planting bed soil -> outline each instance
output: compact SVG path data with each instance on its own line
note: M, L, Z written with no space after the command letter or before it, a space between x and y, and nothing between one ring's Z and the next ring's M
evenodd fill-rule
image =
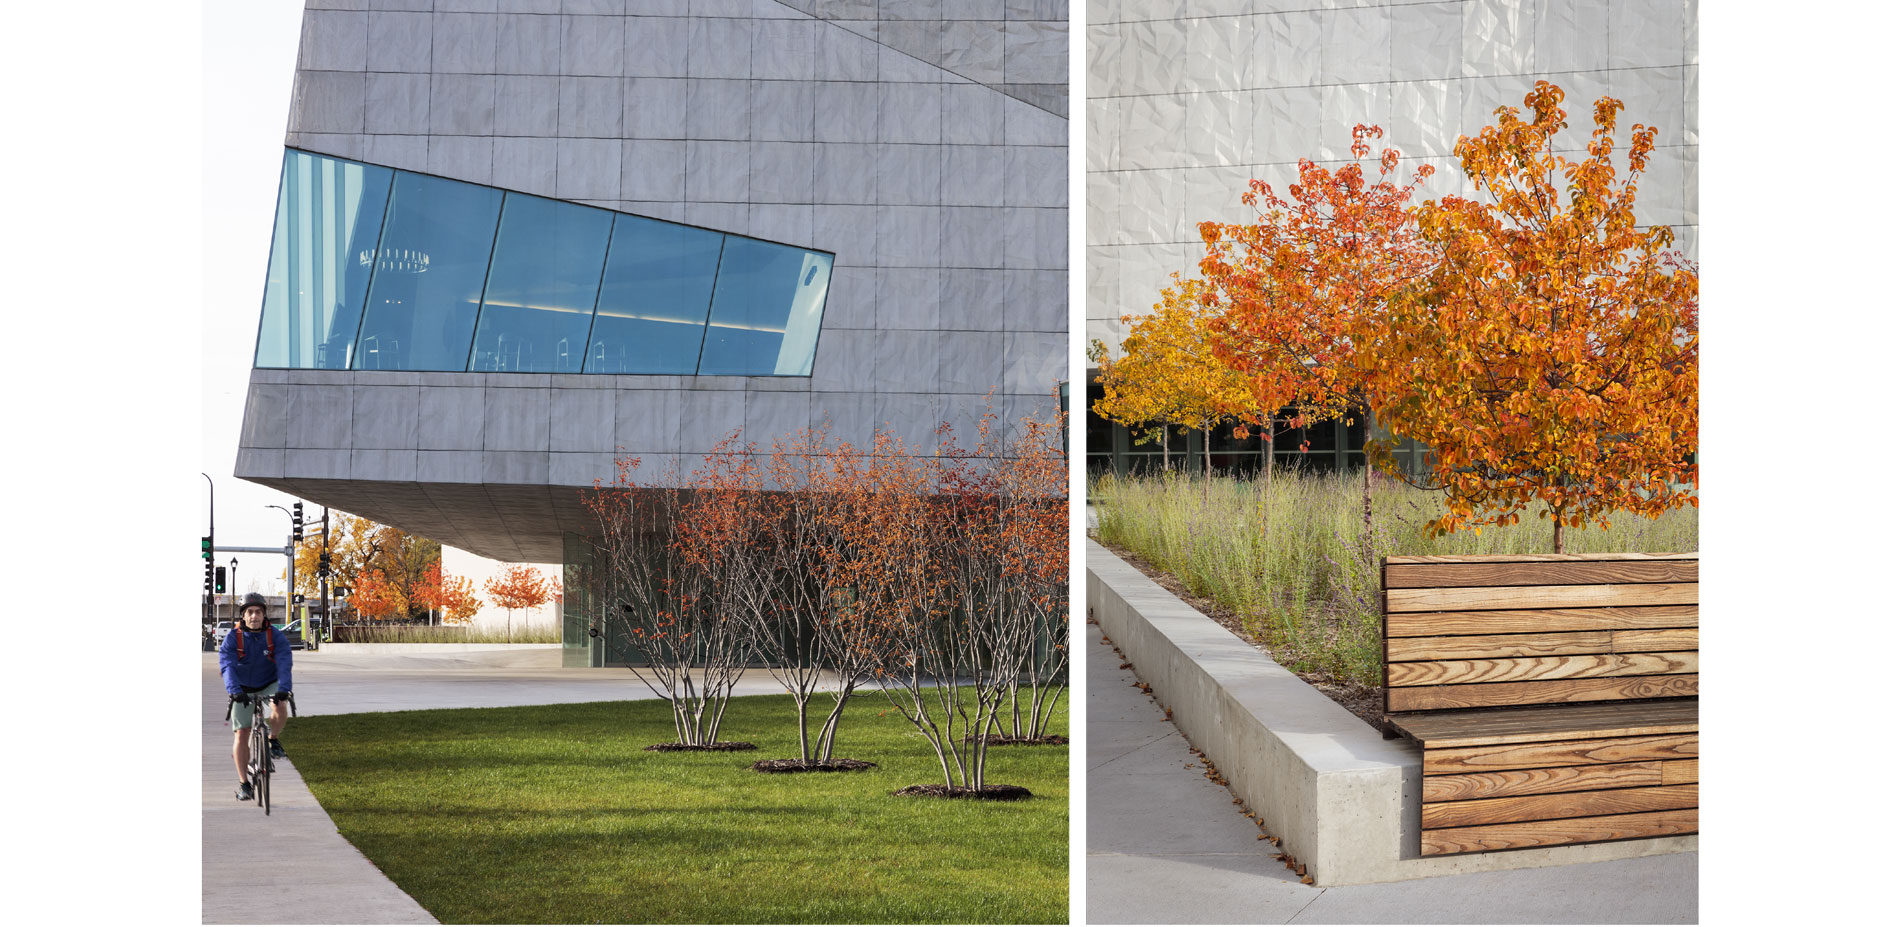
M864 770L877 767L876 763L852 759L834 759L809 763L795 759L776 759L758 761L749 767L755 771L765 773L836 772Z
M1032 797L1029 790L1020 786L1002 784L987 786L980 789L935 784L911 786L892 792L893 796L919 796L958 799L992 800L1005 801L1026 799Z
M698 745L692 745L673 742L649 745L643 749L650 751L660 752L713 751L738 751L757 750L756 745L749 742L720 742Z
M1211 599L1194 595L1172 574L1156 569L1132 551L1107 543L1097 537L1092 539L1174 595L1271 658L1276 658L1272 648L1248 632L1236 613ZM1383 730L1384 687L1365 686L1341 680L1328 673L1293 671L1297 676L1377 730Z

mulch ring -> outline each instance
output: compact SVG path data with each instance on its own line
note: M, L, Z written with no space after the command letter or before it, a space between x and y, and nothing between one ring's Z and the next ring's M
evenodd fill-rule
M798 759L775 759L758 761L750 766L755 771L765 773L838 772L857 771L877 767L876 763L852 759L833 759L808 763Z
M757 750L756 745L749 742L716 742L708 744L693 745L674 742L649 745L643 749L649 751L664 752L699 751L740 751Z
M1031 792L1024 787L1004 784L986 786L980 789L934 784L911 786L892 792L893 796L918 796L959 799L996 800L1001 801L1020 800L1032 797Z
M1026 738L992 736L987 739L987 746L1034 745L1063 745L1069 743L1069 738L1059 735L1045 735L1040 737ZM976 742L975 735L966 735L963 742L970 743Z

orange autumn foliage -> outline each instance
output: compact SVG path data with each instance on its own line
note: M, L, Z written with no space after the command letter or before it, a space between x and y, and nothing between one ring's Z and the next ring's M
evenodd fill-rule
M1514 107L1499 107L1497 124L1459 141L1456 151L1481 200L1448 195L1417 209L1418 236L1432 258L1430 273L1391 300L1361 367L1365 390L1385 425L1435 448L1432 484L1444 492L1448 511L1427 529L1440 534L1470 526L1515 523L1527 507L1554 522L1554 546L1562 553L1564 526L1606 525L1613 510L1651 516L1695 502L1697 467L1686 460L1697 447L1698 276L1695 265L1671 250L1674 234L1665 226L1642 227L1635 218L1636 188L1653 152L1655 130L1637 123L1632 130L1622 177L1615 162L1618 101L1607 97L1595 103L1588 157L1574 162L1555 152L1555 136L1566 123L1562 89L1541 80L1525 99L1528 121ZM1392 470L1389 441L1373 446L1374 458Z
M1418 168L1410 183L1397 183L1399 152L1388 148L1380 154L1376 183L1357 162L1330 171L1305 158L1298 163L1299 177L1282 199L1266 182L1254 180L1241 200L1259 211L1256 222L1243 224L1202 223L1200 229L1207 251L1200 268L1208 283L1202 299L1217 310L1210 319L1213 351L1251 388L1254 406L1272 412L1292 405L1294 427L1363 411L1365 402L1354 367L1356 353L1374 345L1385 305L1396 289L1425 272L1429 259L1417 239L1408 207L1415 187L1433 172L1429 165ZM1355 126L1351 150L1358 161L1371 155L1370 139L1383 137L1379 126Z

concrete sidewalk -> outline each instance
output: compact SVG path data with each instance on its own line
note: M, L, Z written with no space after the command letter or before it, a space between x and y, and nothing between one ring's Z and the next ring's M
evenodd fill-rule
M1277 851L1234 803L1231 792L1207 779L1189 744L1152 699L1142 693L1096 624L1080 628L1088 679L1086 915L1090 923L1694 923L1697 919L1697 853L1679 853L1643 858L1327 888L1308 887L1272 857Z
M208 924L239 923L431 924L438 922L343 838L303 782L295 767L295 718L284 736L289 761L279 761L272 782L272 810L268 818L255 803L240 803L233 797L238 778L231 756L232 736L224 716L226 699L214 654L203 654L202 921ZM653 698L627 669L561 669L558 651L537 652L439 655L298 653L293 674L300 715L440 708L491 707ZM784 691L766 672L747 672L735 694L766 694ZM262 854L269 854L276 877L268 898L258 895L255 879Z

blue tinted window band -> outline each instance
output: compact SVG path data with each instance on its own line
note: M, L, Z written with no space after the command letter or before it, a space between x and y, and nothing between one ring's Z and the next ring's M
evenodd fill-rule
M255 359L258 368L782 376L809 376L835 256L824 252L430 175L286 149Z

